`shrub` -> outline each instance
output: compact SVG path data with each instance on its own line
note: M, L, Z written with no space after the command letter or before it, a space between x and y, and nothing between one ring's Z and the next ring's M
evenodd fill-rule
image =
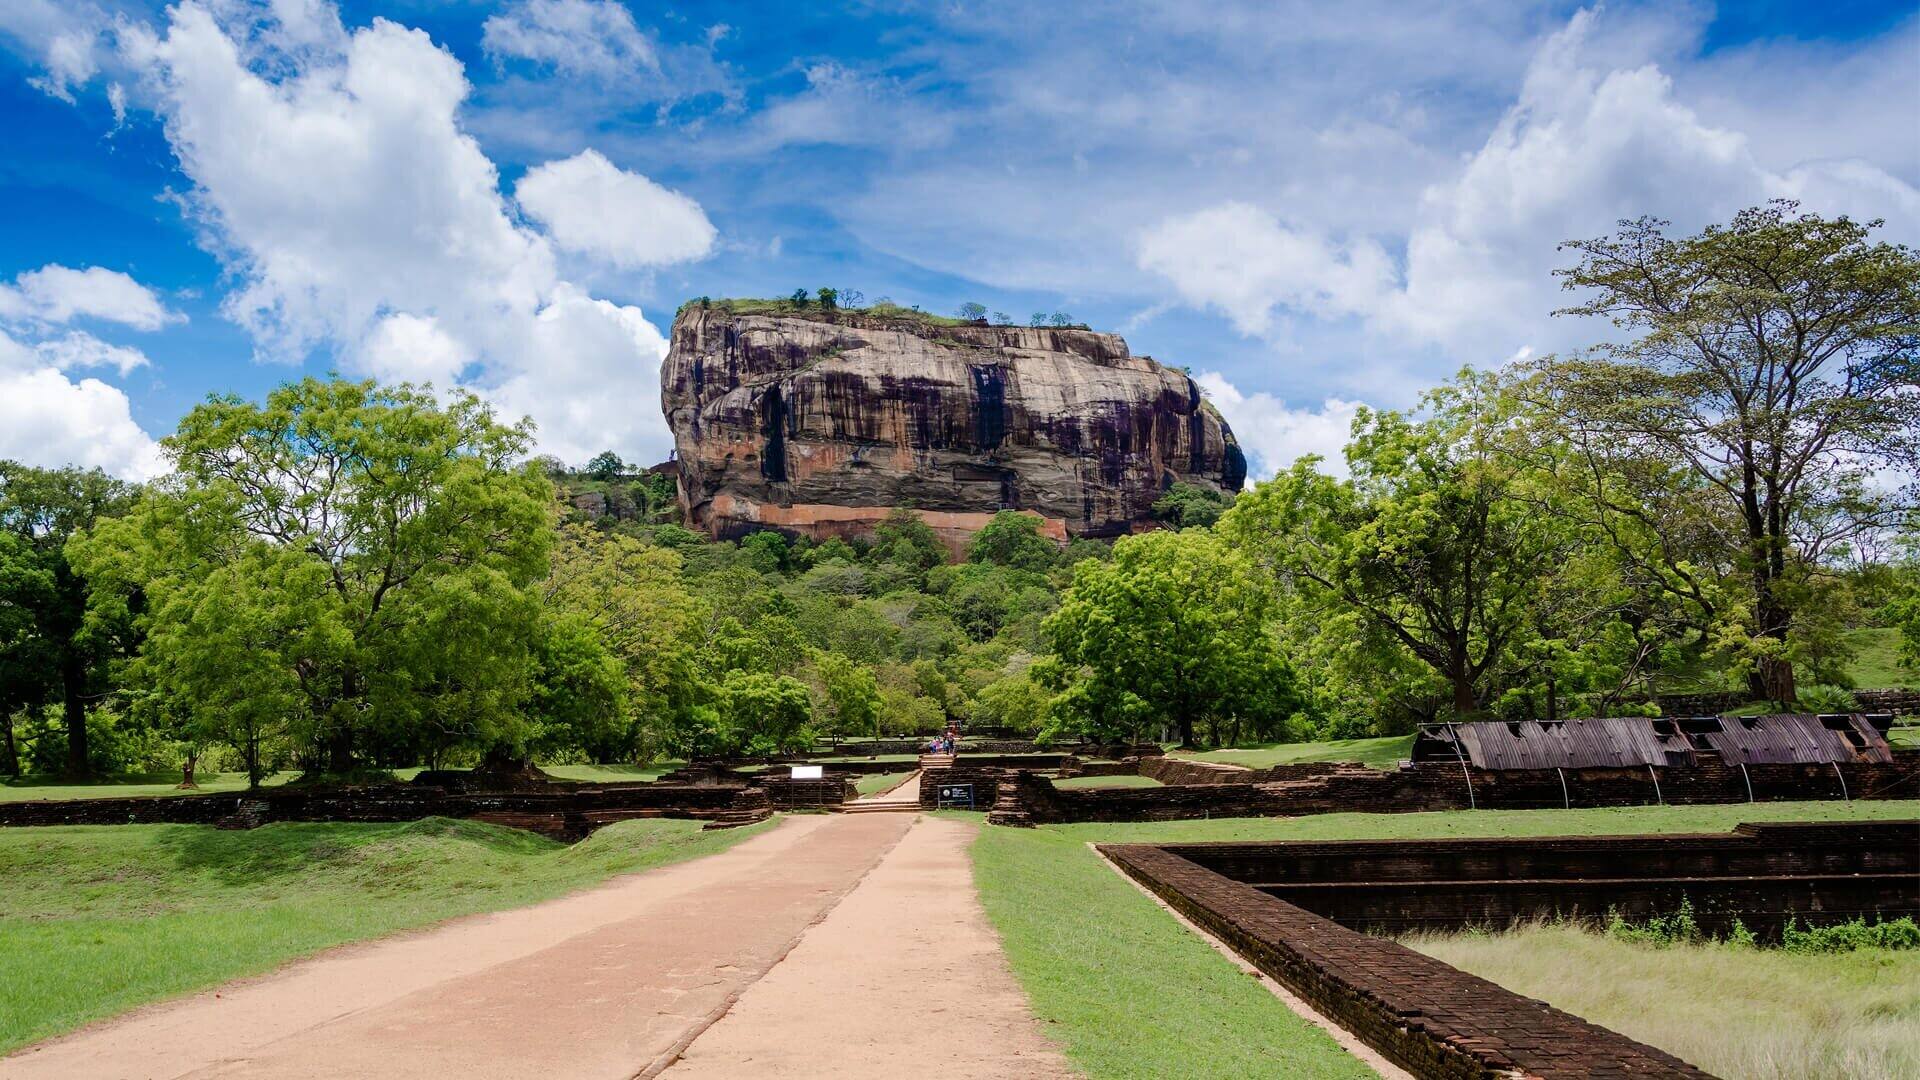
M1852 690L1832 684L1817 684L1810 687L1801 688L1798 692L1798 705L1808 711L1818 713L1851 713L1859 708Z
M1800 930L1796 920L1790 919L1783 930L1781 947L1787 951L1804 954L1846 952L1864 948L1905 949L1920 948L1920 927L1911 916L1903 916L1897 919L1868 924L1862 917L1834 925Z

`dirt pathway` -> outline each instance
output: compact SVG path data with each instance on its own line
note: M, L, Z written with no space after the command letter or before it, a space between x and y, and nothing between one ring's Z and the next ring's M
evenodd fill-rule
M465 919L424 933L335 950L269 976L148 1008L0 1060L4 1080L214 1077L282 1078L379 1077L631 1077L678 1050L790 949L797 938L855 887L917 820L911 813L795 817L720 854L622 879L599 889L528 908Z
M1000 945L977 899L966 851L978 825L922 816L880 863L775 969L754 985L662 1075L664 1080L743 1077L831 1077L837 1080L884 1080L1002 1076L1039 1080L1076 1076L1041 1032L1001 953Z

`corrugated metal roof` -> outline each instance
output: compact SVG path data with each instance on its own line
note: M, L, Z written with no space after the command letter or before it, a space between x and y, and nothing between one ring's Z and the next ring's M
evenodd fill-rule
M1719 723L1716 731L1700 720L1681 721L1690 731L1696 726L1702 729L1699 734L1728 764L1811 763L1858 761L1891 762L1891 749L1882 734L1861 715L1778 714L1765 716L1702 718Z
M1597 718L1560 721L1475 722L1424 726L1413 753L1416 760L1444 760L1456 756L1450 736L1456 736L1462 753L1471 764L1486 769L1522 769L1661 766L1690 763L1691 755L1684 738L1677 733L1662 737L1647 718Z
M1510 769L1667 766L1692 764L1696 754L1714 753L1730 764L1817 763L1856 761L1891 761L1891 751L1880 731L1863 716L1784 714L1757 717L1651 718L1602 718L1549 722L1474 722L1422 726L1411 754L1415 760L1450 760L1461 756L1476 767L1495 770Z

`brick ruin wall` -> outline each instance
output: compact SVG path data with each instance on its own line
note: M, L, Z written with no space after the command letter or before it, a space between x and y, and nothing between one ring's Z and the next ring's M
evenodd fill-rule
M773 807L761 789L728 785L690 786L635 783L516 792L456 793L441 788L399 784L186 795L0 803L0 826L147 824L207 824L228 827L250 827L280 821L402 822L437 816L472 819L527 829L558 839L576 841L605 824L630 818L665 817L707 821L711 828L765 821Z
M1711 716L1720 715L1745 705L1751 698L1746 692L1723 691L1717 692L1663 694L1656 696L1655 701L1662 716ZM1892 688L1852 691L1859 710L1866 713L1890 713L1897 716L1920 715L1920 688Z
M1165 849L1142 845L1102 845L1100 851L1122 870L1322 1013L1416 1076L1444 1080L1482 1080L1491 1076L1523 1075L1548 1080L1618 1076L1705 1080L1709 1075L1674 1056L1515 993L1387 939L1360 933L1210 870Z
M1691 906L1702 928L1717 935L1729 932L1735 919L1764 939L1776 939L1789 917L1811 924L1920 915L1920 821L1747 824L1730 833L1614 837L1496 838L1374 841L1175 844L1163 848L1196 864L1357 930L1379 933L1497 927L1535 918L1571 918L1596 922L1613 910L1636 921Z
M1141 765L1140 774L1175 778L1168 787L1117 789L1059 789L1044 777L1025 771L1016 775L1017 795L1029 819L1035 823L1169 820L1216 817L1277 816L1339 812L1412 812L1478 808L1519 809L1842 799L1920 798L1920 752L1900 751L1892 763L1845 763L1838 765L1755 765L1743 769L1709 761L1697 767L1515 770L1485 770L1450 762L1422 762L1390 772L1337 763L1286 765L1256 770L1163 761Z

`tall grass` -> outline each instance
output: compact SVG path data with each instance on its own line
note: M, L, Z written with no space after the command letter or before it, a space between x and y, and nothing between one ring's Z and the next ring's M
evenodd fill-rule
M1421 934L1402 939L1409 946L1513 990L1665 1050L1728 1080L1890 1080L1920 1076L1920 951L1868 947L1839 952L1799 952L1726 943L1640 943L1569 924L1528 924L1500 933Z

